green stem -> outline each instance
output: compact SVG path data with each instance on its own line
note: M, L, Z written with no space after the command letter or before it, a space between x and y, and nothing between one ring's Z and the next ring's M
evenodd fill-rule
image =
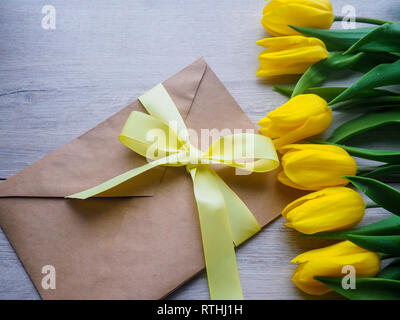
M355 20L356 22L365 23L377 25L382 25L386 23L393 23L395 22L383 20L371 18L365 17L355 17ZM341 21L345 19L345 17L341 16L335 16L334 19L334 21Z

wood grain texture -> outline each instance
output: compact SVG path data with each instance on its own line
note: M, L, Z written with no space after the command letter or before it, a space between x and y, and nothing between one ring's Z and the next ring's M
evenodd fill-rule
M256 79L255 74L258 67L257 55L261 50L254 41L267 36L260 23L264 0L208 0L196 1L174 0L124 0L108 1L54 0L50 1L2 0L0 7L0 178L5 179L84 132L120 109L145 91L201 56L205 58L252 120L256 121L286 100L272 90L271 84L292 83L296 78L288 77L272 81ZM330 242L297 238L297 233L285 227L279 218L238 249L237 258L244 292L246 299L314 299L297 290L290 280L294 267L288 262L300 252L324 245ZM0 299L39 299L37 293L4 234L0 232ZM374 1L331 0L336 13L340 15L343 5L354 5L358 15L394 20L400 20L400 11L396 0ZM204 272L170 295L169 299L209 299L206 277ZM56 10L56 30L42 30L42 6L52 4ZM386 214L382 209L369 210L364 223L378 220ZM375 145L386 135L384 130L375 131L376 141L354 141L362 145ZM343 84L341 73L330 84ZM336 114L335 125L343 120L343 115ZM347 84L355 79L355 75L348 75ZM334 293L322 298L338 298ZM386 138L384 146L393 143Z

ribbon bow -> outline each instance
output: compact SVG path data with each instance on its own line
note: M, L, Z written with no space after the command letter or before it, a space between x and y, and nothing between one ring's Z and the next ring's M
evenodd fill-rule
M266 172L274 169L280 164L273 145L269 138L261 135L246 133L225 136L213 142L207 152L202 152L190 143L188 130L176 106L163 85L159 84L138 98L149 114L133 111L128 118L119 137L120 142L138 154L153 160L145 165L135 168L94 187L66 197L67 198L86 199L100 194L148 170L158 166L185 166L192 179L199 216L205 261L208 279L210 295L212 299L243 299L237 267L234 247L245 241L260 230L259 224L249 209L208 164L222 164L253 172ZM156 136L157 142L153 143Z

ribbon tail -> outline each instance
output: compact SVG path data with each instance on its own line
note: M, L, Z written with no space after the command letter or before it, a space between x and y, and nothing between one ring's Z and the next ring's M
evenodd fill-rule
M253 214L246 205L232 189L218 176L212 168L209 168L214 175L215 181L219 188L222 195L223 195L228 213L233 236L233 240L236 246L240 245L242 243L248 239L261 230L260 226Z
M211 299L224 300L242 300L243 296L239 276L236 260L234 244L228 212L224 198L219 187L215 182L215 175L207 165L201 165L190 169L190 173L193 181L194 191L198 209L206 268Z
M83 191L65 197L65 198L78 199L86 199L100 194L111 189L136 176L146 171L161 165L164 165L168 163L173 159L175 160L177 156L174 153L174 155L155 160L144 165L125 172L105 182L93 187Z

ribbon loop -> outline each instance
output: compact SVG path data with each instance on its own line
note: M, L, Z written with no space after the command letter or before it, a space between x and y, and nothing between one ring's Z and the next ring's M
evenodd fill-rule
M239 134L229 135L220 138L213 142L204 156L211 160L219 162L226 165L253 172L265 172L273 170L277 167L277 156L272 141L267 137L252 133L243 133Z
M175 131L179 136L182 141L188 141L189 135L185 124L175 104L163 85L159 84L153 88L148 91L138 98L139 100L147 111L152 115L157 118L167 123L171 126L175 127Z
M142 173L158 166L185 166L186 170L191 176L193 183L193 188L199 214L204 254L211 299L243 299L236 262L234 245L238 245L259 231L260 227L254 216L243 202L216 173L208 164L222 164L253 172L265 172L275 169L280 164L271 140L267 137L251 133L229 135L218 139L212 143L207 152L204 153L190 144L187 128L176 106L163 85L158 85L143 95L139 99L149 114L133 111L128 118L119 137L120 141L128 148L152 161L142 166L128 171L101 184L87 190L65 197L81 199L97 196Z
M154 117L141 112L133 111L128 118L126 123L119 137L120 142L133 151L149 159L154 160L167 156L171 154L180 152L184 144L185 143L179 140L177 134L173 131L169 125Z

